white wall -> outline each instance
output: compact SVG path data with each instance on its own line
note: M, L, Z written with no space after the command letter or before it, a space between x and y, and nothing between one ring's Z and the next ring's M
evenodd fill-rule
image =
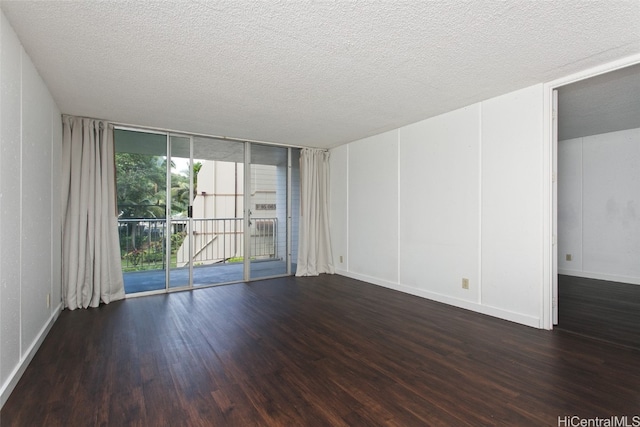
M396 130L350 144L348 163L349 176L348 181L349 205L348 228L349 250L348 256L350 271L363 277L370 277L387 282L398 282L398 199L399 195L397 179L398 173L398 131Z
M480 143L480 105L476 104L468 107L405 127L400 130L400 186L401 190L400 207L400 283L411 288L470 301L477 301L479 294L479 253L480 165L479 161ZM469 291L461 288L462 277L470 280ZM439 268L430 268L435 264Z
M0 29L0 273L0 406L4 403L51 326L61 309L60 251L60 173L62 132L60 113L49 92L5 17L1 14Z
M542 327L543 261L543 85L537 85L333 149L331 155L331 225L335 262L340 274L535 327ZM469 279L469 290L462 288L462 278Z
M482 213L481 247L482 265L482 287L481 304L523 317L522 321L535 319L541 326L543 321L540 317L543 287L543 184L543 86L539 85L482 102Z
M559 273L578 276L640 284L640 128L562 141L558 142L558 233ZM566 254L571 254L571 261L567 260Z

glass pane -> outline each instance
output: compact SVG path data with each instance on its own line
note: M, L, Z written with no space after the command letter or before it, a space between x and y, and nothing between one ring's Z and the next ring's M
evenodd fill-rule
M287 175L288 168L287 148L259 145L253 144L251 148L250 183L251 192L250 197L250 244L249 251L251 272L250 277L255 278L285 275L287 271Z
M178 209L172 204L174 211L172 221L176 227L180 224L183 230L180 235L176 229L176 243L180 245L176 250L176 267L171 273L171 286L187 286L189 261L193 264L193 285L198 286L243 281L243 233L244 143L217 140L211 138L193 137L193 167L192 217L189 221L186 217L186 212L177 214ZM183 163L185 170L184 176L188 176L188 152L181 142L172 140L172 149L175 153L172 159L176 165ZM172 185L172 195L177 189L176 185ZM178 181L182 178L172 176L172 180Z
M191 223L188 217L188 210L190 203L190 174L191 170L190 159L190 137L170 136L171 148L171 201L170 212L171 222L170 239L171 267L169 278L169 288L190 286L189 278L190 260L192 252L191 243Z
M165 268L167 263L165 254L166 212L166 135L115 129L114 134L116 157L116 175L118 214L121 260L126 293L163 290L166 282Z
M244 143L198 137L194 139L194 160L197 172L196 189L193 205L194 249L194 259L193 280L194 286L243 281L243 229Z

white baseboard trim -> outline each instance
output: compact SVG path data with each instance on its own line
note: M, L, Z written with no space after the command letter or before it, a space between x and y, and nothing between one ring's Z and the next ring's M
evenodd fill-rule
M531 327L538 328L542 328L541 319L535 317L513 312L498 308L480 304L412 287L356 273L340 270L335 273L348 277L409 294L442 303L476 312Z
M0 389L0 408L1 410L12 392L47 335L62 311L62 303L60 303L54 311L39 333L37 337L32 343L16 366Z
M569 270L562 269L558 269L558 273L563 275L579 277L616 282L624 283L629 284L640 285L640 278L636 277L632 277L589 272Z

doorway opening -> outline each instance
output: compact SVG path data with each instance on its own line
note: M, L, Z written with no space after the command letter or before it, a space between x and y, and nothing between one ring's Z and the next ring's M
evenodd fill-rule
M554 188L556 195L557 252L555 260L557 266L554 279L557 293L557 328L629 346L640 347L640 167L640 65L636 64L565 85L557 88L557 136L554 153L557 164L557 178Z

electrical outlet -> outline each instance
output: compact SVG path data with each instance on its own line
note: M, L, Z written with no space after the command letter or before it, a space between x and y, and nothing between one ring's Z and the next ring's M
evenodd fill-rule
M343 263L343 257L341 254L339 257L339 262L342 263Z
M566 261L572 261L572 255L570 254L566 254Z
M469 289L469 279L467 278L463 278L462 281L462 288L465 289Z
M46 298L46 302L47 308L50 308L50 294L48 293Z

